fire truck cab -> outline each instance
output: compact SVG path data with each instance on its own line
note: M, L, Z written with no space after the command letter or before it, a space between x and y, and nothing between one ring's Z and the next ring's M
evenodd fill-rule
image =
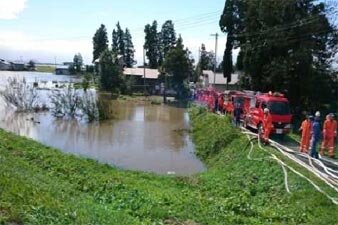
M272 118L273 124L272 133L279 134L286 134L290 132L291 126L292 116L290 112L289 103L288 99L284 97L284 95L277 93L272 94L271 92L266 94L258 94L252 98L251 104L249 109L245 116L244 123L245 127L250 127L255 129L259 129L262 125L264 115L263 110L267 107L270 111Z

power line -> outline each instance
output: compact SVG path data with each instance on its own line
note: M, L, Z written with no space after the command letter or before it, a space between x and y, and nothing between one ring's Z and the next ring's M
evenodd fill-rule
M243 32L237 35L234 35L234 37L249 37L256 36L268 33L274 32L278 32L285 31L290 29L304 26L315 22L320 20L321 19L318 15L316 16L312 16L308 18L290 23L288 24L284 24L279 27L277 26L272 27L268 29L257 31L259 32ZM325 15L327 16L331 15L336 14L338 13L338 10L334 10L336 11L331 12Z

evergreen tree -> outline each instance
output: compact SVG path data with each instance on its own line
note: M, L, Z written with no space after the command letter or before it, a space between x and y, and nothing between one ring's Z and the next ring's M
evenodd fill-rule
M153 69L157 69L159 65L160 51L159 52L160 47L159 36L157 30L157 21L153 21L152 25L148 24L145 27L145 31L144 29L145 35L145 42L144 46L146 53L146 55L149 61L149 67Z
M227 82L231 82L231 75L234 70L233 68L232 51L234 47L238 47L239 39L236 39L234 35L241 32L242 26L243 14L244 6L246 2L245 0L226 0L224 10L220 20L220 26L222 31L227 33L227 38L226 47L224 52L222 64L224 77L227 77Z
M115 53L107 49L101 54L100 61L100 86L101 90L108 91L110 91L114 93L118 93L120 88L123 84L123 82L121 76L121 72L117 57Z
M118 50L118 54L122 56L123 58L124 60L125 58L125 39L124 35L125 36L124 32L121 27L119 21L116 26L117 28L117 36Z
M241 51L238 57L238 68L243 68L252 89L262 91L285 91L293 106L301 105L310 108L319 107L320 103L327 102L330 98L330 86L332 82L327 69L329 66L328 61L331 57L332 52L329 48L335 43L337 39L325 14L325 4L319 1L311 0L283 0L274 2L257 0L244 1L234 0L227 0L220 24L222 30L228 33L229 46L227 46L225 60L224 66L228 73L231 69L230 54L232 48L240 47Z
M108 40L107 31L105 25L101 24L100 28L98 29L94 35L93 40L93 62L97 59L99 58L103 51L105 51L108 47Z
M163 60L166 56L166 55L171 48L175 46L176 40L176 33L175 31L173 22L170 20L168 20L163 24L160 35L161 51L161 57Z
M114 28L112 34L112 50L115 54L116 53L117 56L119 48L118 36L117 32Z
M188 81L188 78L192 76L193 72L193 60L190 56L190 53L188 49L184 49L183 40L180 35L177 41L176 46L171 48L168 53L163 64L164 70L172 76L172 80L175 88L177 92L177 98L184 98L187 93L187 88L185 85L185 81Z
M126 28L125 33L125 48L124 59L125 65L129 68L133 67L134 63L135 65L134 55L135 49L134 51L134 46L133 44L131 35L128 28Z
M79 54L75 54L73 59L73 63L74 71L78 73L81 72L81 69L83 65L83 59L81 53L77 53Z
M198 64L199 68L200 66L201 71L206 70L212 70L214 69L215 61L215 54L214 56L213 52L208 52L206 49L205 45L202 42L200 56L200 60Z
M36 65L35 61L31 59L30 61L29 59L28 65L28 69L31 70L35 70L36 69Z

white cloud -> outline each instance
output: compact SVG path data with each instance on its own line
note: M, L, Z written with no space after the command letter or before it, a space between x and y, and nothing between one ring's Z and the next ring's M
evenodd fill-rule
M9 53L11 59L15 54L17 59L21 56L25 59L33 58L38 60L42 62L50 61L50 59L56 57L60 60L72 60L74 54L80 52L83 56L86 62L90 63L91 60L92 44L90 39L61 40L42 39L38 37L30 36L25 33L16 31L0 31L0 49L2 50L6 49L7 55L0 55L0 57L5 58L9 57ZM49 55L49 57L45 57Z
M0 19L13 19L17 18L17 15L24 10L27 0L0 0Z

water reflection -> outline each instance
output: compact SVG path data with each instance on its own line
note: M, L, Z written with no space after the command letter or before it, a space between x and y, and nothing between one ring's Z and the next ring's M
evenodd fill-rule
M80 155L123 168L155 172L164 174L171 170L179 174L191 174L204 170L203 164L198 160L194 154L194 146L188 133L180 131L189 129L189 119L185 110L181 108L176 108L167 106L144 104L128 102L107 101L106 98L104 106L109 113L113 113L112 118L104 122L87 124L73 120L55 120L49 113L29 114L18 114L9 109L5 109L3 103L0 104L0 127L4 128L18 134L32 138L42 143L59 149L65 152Z

